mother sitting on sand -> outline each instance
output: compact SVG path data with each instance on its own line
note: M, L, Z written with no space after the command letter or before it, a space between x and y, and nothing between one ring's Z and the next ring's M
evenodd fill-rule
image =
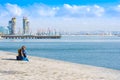
M21 49L18 50L18 53L17 60L29 61L27 57L26 48L25 46L22 46Z

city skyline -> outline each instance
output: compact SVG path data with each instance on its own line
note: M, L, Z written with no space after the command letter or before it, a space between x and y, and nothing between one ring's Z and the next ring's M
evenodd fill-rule
M67 0L53 0L55 1L48 0L42 1L44 0L37 0L23 1L18 0L12 1L13 0L5 1L6 0L2 1L2 0L0 2L0 25L7 26L8 23L7 22L12 18L10 17L15 17L17 18L17 22L16 26L19 28L22 28L22 25L21 18L24 16L28 17L31 23L30 24L30 28L34 31L41 28L54 28L61 31L67 31L71 32L71 31L75 32L82 31L95 31L99 30L110 31L116 31L120 30L120 23L119 25L120 19L120 1L118 0L88 0L90 1L84 0L79 0L81 1L73 0L75 1Z
M23 35L21 34L25 35L29 35L30 33L30 32L29 28L30 30L29 25L29 19L28 21L27 17L23 17L22 22L23 20L23 24L21 25L23 25L22 29L20 29L17 31L16 23L17 25L16 21L16 17L12 17L12 19L8 21L8 26L7 26L9 33L9 35L17 35L15 34ZM22 32L21 33L21 31L22 31Z

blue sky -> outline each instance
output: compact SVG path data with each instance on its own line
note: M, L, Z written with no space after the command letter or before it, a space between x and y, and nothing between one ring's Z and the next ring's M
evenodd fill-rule
M0 0L0 3L5 4L6 3L17 4L21 6L29 5L30 4L31 5L35 3L42 3L48 5L58 5L69 4L82 5L87 5L100 4L115 4L120 3L120 0Z
M98 30L111 31L113 30L116 31L120 30L120 23L119 25L120 19L120 0L0 0L0 25L8 26L8 22L12 17L16 17L17 19L16 29L22 29L22 20L23 16L27 17L29 19L30 23L31 30L35 30L46 29L49 27L49 28L54 29L54 28L61 31L72 31L76 32L81 31L94 31Z

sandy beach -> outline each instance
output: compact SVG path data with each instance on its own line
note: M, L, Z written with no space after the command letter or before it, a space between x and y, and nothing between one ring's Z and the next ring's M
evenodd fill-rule
M33 57L29 56L29 62L23 61L17 61L15 60L16 56L16 54L10 52L6 52L0 51L0 80L119 80L120 78L120 70L114 70L100 67L96 67L92 66L78 64L66 62L55 60L43 58Z

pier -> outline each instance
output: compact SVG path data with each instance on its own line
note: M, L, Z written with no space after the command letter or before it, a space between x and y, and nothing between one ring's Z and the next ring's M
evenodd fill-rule
M56 36L58 35L52 36L45 36L33 35L2 35L1 38L6 39L58 39L62 37L60 35Z

